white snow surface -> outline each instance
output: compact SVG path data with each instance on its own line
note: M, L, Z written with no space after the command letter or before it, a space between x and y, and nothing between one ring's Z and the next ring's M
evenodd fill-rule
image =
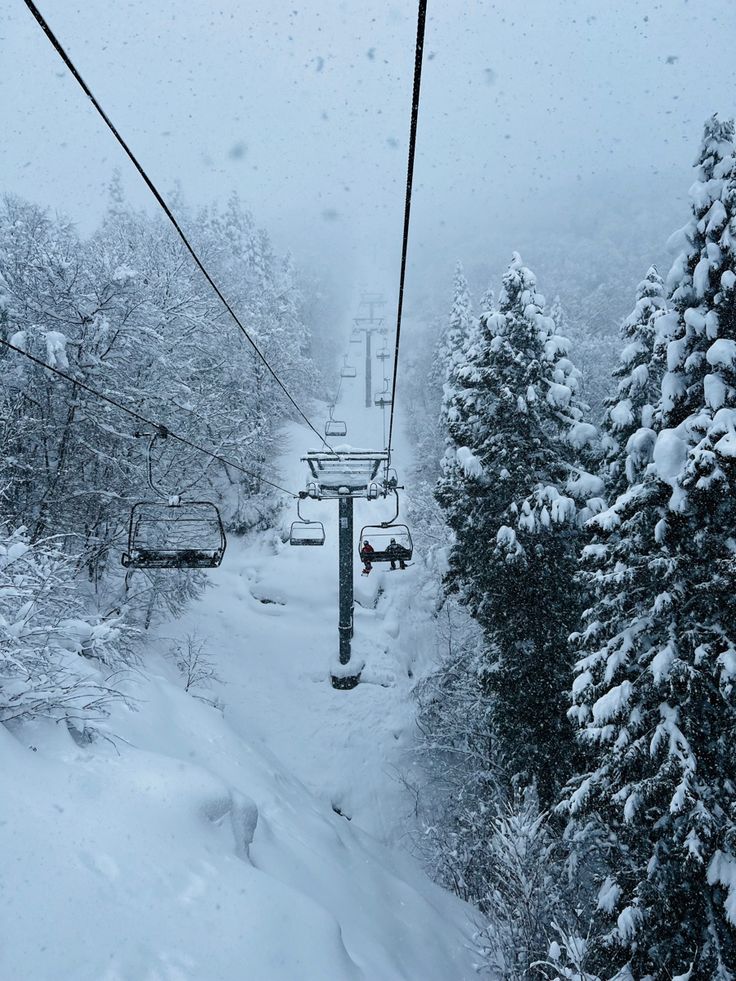
M456 457L458 463L467 477L478 479L482 478L484 475L483 467L480 461L472 452L469 448L461 446L457 448Z
M323 548L292 548L271 532L248 541L230 540L222 567L211 574L212 586L179 621L163 625L151 639L143 664L122 682L131 703L116 702L101 738L80 747L63 727L39 720L10 732L0 725L0 760L4 788L0 798L0 924L0 978L21 981L318 981L460 981L477 977L472 909L432 883L408 852L406 841L415 829L412 796L398 775L409 775L414 722L413 681L428 669L433 591L423 588L421 554L405 572L374 572L361 580L357 558L354 657L365 665L359 687L336 692L329 682L337 647L337 502L307 502L303 513L324 521L329 540ZM194 632L203 640L220 680L202 695L222 699L224 711L186 692L175 666L162 655L172 641ZM360 409L360 379L347 384L342 412L357 445L381 445L381 411ZM292 424L280 473L286 486L302 487L307 476L298 459L311 440L305 430ZM391 516L390 501L356 503L356 541L361 524ZM398 445L395 459L408 467L405 447Z
M658 434L653 451L653 460L657 475L661 480L669 484L675 489L686 460L688 452L688 445L686 435L679 429L664 429Z
M49 330L45 333L46 348L47 352L47 361L52 367L56 367L67 370L69 366L66 351L67 337L59 331Z

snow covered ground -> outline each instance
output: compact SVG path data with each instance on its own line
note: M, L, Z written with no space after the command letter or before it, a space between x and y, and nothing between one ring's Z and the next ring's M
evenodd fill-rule
M399 777L406 767L413 726L412 682L426 668L431 595L423 596L419 562L404 572L379 571L361 579L356 555L355 657L366 661L361 684L352 691L334 691L329 680L337 645L337 502L307 502L303 511L325 522L328 543L322 548L292 548L272 531L246 543L231 539L222 568L212 573L212 587L179 621L164 625L152 640L143 667L124 682L131 704L117 703L106 726L109 737L80 748L64 728L39 721L11 735L0 726L0 762L5 781L0 801L0 978L16 981L318 981L455 981L476 976L471 910L431 883L407 852L406 835L414 830L411 794ZM220 680L201 693L221 701L223 710L184 691L180 675L164 654L174 640L198 636ZM344 381L339 417L348 420L347 442L361 447L382 445L380 410L362 408L363 381ZM298 458L315 437L293 425L280 469L287 487L303 487L306 475ZM387 501L357 503L355 528L393 513ZM395 461L406 469L406 448L399 442Z

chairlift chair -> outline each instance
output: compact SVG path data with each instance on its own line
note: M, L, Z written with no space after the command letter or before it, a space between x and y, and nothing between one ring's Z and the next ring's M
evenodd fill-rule
M388 467L386 470L384 483L387 490L395 490L398 486L398 475L396 469L392 467Z
M184 501L174 498L178 503L151 501L136 502L132 509L129 524L127 552L122 555L122 566L132 569L200 569L215 568L220 565L226 548L226 537L219 509L214 503L205 501Z
M360 332L353 332L350 338L350 343L355 344L362 344L362 337Z
M359 557L363 562L372 563L390 562L399 563L410 561L413 555L413 543L410 531L407 525L396 522L399 515L399 501L398 492L394 491L396 498L396 512L392 519L378 524L364 526L361 530L358 546ZM363 549L366 541L371 545L374 551L368 552Z
M376 354L376 358L382 361L387 361L390 357L390 353L385 349L379 350Z
M300 503L297 499L297 519L291 523L289 541L290 545L295 546L323 546L325 542L325 531L323 523L319 521L312 521L303 517L300 512Z
M220 512L214 503L207 501L185 501L178 495L166 495L153 483L152 466L152 452L156 440L167 436L167 430L163 427L150 438L148 450L148 483L160 500L140 501L133 505L129 522L127 551L121 556L122 566L131 569L194 569L215 568L220 565L226 548L226 536Z
M326 421L324 429L325 436L330 437L343 437L347 435L347 426L345 421L330 419Z
M341 377L348 378L355 378L357 374L356 367L347 364L347 357L346 355L344 364L340 370Z
M374 401L375 406L382 408L392 405L391 393L388 388L388 386L386 386L383 391L375 394Z
M407 562L411 560L413 553L413 543L408 525L400 524L366 525L361 529L359 547L359 555L362 561L371 563L390 562ZM372 553L364 551L364 545L367 540L374 550Z

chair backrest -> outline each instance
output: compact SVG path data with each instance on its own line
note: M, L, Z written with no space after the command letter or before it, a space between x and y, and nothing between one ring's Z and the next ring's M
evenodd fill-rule
M174 505L161 502L148 501L135 503L131 512L128 536L128 550L122 557L122 565L132 568L182 569L187 568L213 568L219 566L226 548L226 536L218 508L211 502L182 502Z

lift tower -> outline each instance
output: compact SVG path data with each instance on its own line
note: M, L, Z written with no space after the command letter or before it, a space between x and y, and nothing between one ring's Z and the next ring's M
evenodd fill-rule
M376 316L375 311L385 306L387 301L381 294L373 293L363 293L359 306L368 308L368 317L355 317L353 331L354 337L364 332L365 336L365 406L370 409L372 402L372 372L371 343L372 333L378 333L386 336L387 330L384 326L384 316Z
M339 614L338 623L339 645L338 662L331 671L332 686L337 689L348 690L358 685L363 665L355 662L351 655L351 642L353 634L353 501L357 498L373 500L386 492L385 485L377 483L375 478L382 464L386 466L388 457L386 451L310 451L301 459L308 464L313 480L309 481L303 495L318 499L337 499L339 511Z

